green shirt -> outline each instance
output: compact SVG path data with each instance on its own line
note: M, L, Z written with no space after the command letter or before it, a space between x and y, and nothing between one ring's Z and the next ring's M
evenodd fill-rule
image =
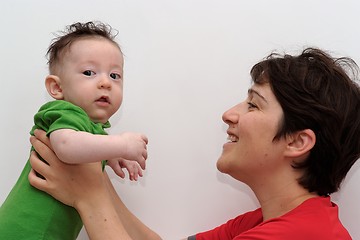
M0 239L13 240L69 240L76 239L82 227L82 222L77 212L74 208L67 206L56 200L49 195L32 187L28 181L28 177L31 167L28 160L18 180L3 204L0 208ZM59 129L72 129L78 131L85 131L94 134L99 134L106 135L104 128L110 127L110 123L95 123L91 121L86 113L80 108L68 102L60 100L45 103L34 117L34 125L30 133L32 134L35 129L42 129L46 131L48 135L52 132ZM104 167L105 161L102 162Z

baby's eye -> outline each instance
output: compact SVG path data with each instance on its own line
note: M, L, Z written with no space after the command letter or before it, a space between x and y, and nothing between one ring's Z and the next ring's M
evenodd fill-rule
M121 79L121 75L116 73L111 73L110 76L112 78L115 80L117 79Z
M90 70L86 70L82 73L86 76L91 76L95 74L95 72Z
M257 109L258 108L256 104L255 106L255 104L251 102L247 102L248 106L248 109Z

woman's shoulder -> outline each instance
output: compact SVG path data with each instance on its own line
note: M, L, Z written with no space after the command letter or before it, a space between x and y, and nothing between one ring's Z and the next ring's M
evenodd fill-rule
M294 209L282 216L268 220L257 226L258 230L264 231L268 235L278 236L278 239L290 239L294 240L299 239L327 239L332 240L338 239L351 240L350 235L342 224L338 216L338 207L335 203L331 202L330 197L316 197L307 200Z

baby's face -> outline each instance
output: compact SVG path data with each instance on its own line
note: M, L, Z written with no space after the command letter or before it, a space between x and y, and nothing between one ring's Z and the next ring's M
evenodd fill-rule
M85 38L73 42L68 51L64 53L62 61L60 63L59 76L61 81L60 86L63 92L64 100L68 101L84 109L92 121L104 123L118 110L122 102L123 94L123 56L117 45L106 39L105 38Z

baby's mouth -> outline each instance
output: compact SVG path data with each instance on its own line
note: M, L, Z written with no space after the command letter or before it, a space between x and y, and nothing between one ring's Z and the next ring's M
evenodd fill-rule
M99 102L103 102L110 103L109 97L105 96L100 97L97 101Z

